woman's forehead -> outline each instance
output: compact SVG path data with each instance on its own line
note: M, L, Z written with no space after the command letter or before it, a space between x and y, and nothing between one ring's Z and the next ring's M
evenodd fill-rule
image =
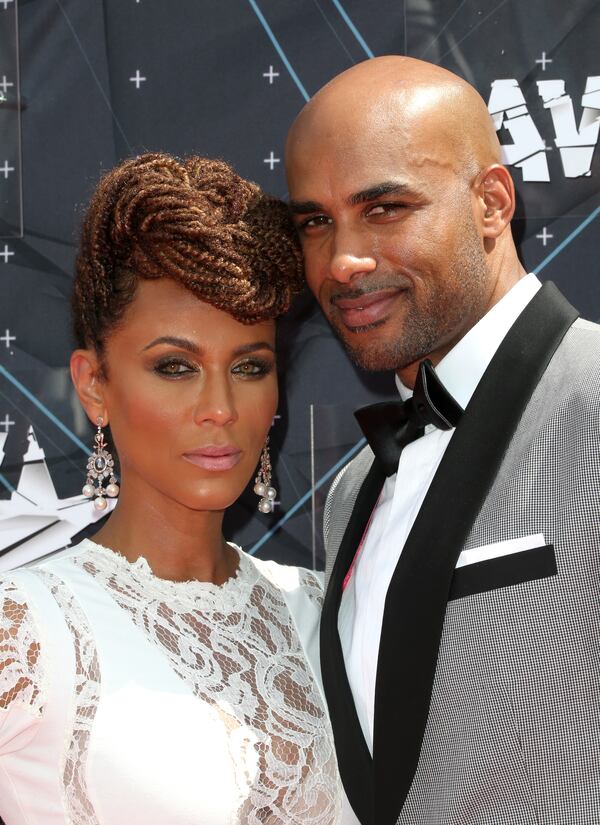
M143 349L152 341L158 338L186 339L194 343L199 350L213 350L217 347L235 349L259 338L273 344L275 333L275 323L271 320L250 324L242 323L223 310L215 307L198 297L190 290L168 278L149 280L140 280L133 300L128 307L121 322L109 337L107 344L133 346L137 349Z

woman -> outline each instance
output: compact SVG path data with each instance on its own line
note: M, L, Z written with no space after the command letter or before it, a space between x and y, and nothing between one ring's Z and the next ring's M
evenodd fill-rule
M262 511L271 508L270 466L265 446L277 403L274 345L275 317L285 311L300 282L300 258L284 207L235 174L226 164L195 157L181 163L164 154L149 154L123 163L100 181L83 226L73 302L78 347L71 359L72 377L83 407L98 430L84 491L101 510L118 493L118 506L93 539L0 579L0 814L7 824L163 825L247 823L330 825L339 821L341 794L325 706L308 655L314 653L321 590L313 573L253 559L222 538L222 518L259 467L256 484ZM121 474L120 489L102 429L109 424Z

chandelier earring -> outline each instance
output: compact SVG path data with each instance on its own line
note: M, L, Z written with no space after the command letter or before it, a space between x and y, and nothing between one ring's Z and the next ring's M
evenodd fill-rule
M107 497L116 498L120 492L114 472L114 460L105 441L102 429L103 419L98 416L97 423L97 431L95 438L94 449L87 462L87 480L81 491L86 498L94 499L94 507L101 512L106 509L108 505ZM106 488L102 485L108 480Z
M272 472L269 449L269 437L267 436L261 455L257 474L253 490L260 498L258 505L258 509L261 513L268 514L273 512L274 508L274 502L277 495L276 489L271 486L271 478Z

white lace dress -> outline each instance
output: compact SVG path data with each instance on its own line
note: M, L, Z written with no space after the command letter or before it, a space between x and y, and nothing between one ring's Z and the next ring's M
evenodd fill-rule
M342 802L330 728L316 670L321 584L312 572L253 559L241 551L238 574L220 587L209 583L165 581L154 576L145 560L130 564L123 557L86 540L76 547L0 578L0 815L7 825L255 825L336 825L340 822Z

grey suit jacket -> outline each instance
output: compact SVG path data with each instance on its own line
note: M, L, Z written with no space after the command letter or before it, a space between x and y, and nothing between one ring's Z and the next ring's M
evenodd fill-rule
M476 403L493 419L498 409L499 447L485 462L498 464L478 498L469 479L479 473L478 457L495 437L493 426L484 442L465 411L465 430L453 454L450 445L403 551L386 600L377 675L373 761L366 749L345 675L337 631L340 583L384 479L368 446L337 477L328 497L324 525L329 583L322 625L322 666L344 784L352 804L364 825L593 825L600 823L599 572L600 538L600 327L569 316L563 304L562 327L513 426L504 427L503 395L518 378L507 371L500 383L489 381ZM425 629L423 646L432 648L420 661L420 626L429 622L427 602L413 623L401 604L402 556L415 550L416 563L435 568L438 553L444 553L447 533L455 540L437 636ZM542 533L542 546L453 570L461 550ZM542 314L528 334L534 338L544 333L544 302L556 300L548 284L538 302ZM445 483L449 506L434 519L428 498L443 500ZM517 340L515 366L521 358L525 373L531 368L529 356ZM468 447L471 426L476 444ZM450 444L459 439L462 420ZM423 599L413 605L418 615ZM404 757L413 748L414 760ZM413 723L421 713L422 725Z

